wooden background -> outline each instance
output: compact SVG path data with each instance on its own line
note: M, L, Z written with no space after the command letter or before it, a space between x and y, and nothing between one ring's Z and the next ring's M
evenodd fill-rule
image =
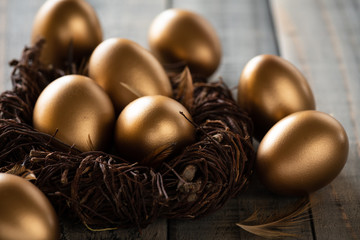
M312 206L313 220L302 224L299 228L299 239L360 239L360 93L360 0L352 0L189 0L88 0L97 12L103 28L105 38L114 37L124 37L134 40L147 48L147 30L153 18L166 8L175 7L190 9L206 17L216 29L221 39L223 48L223 59L220 67L212 78L222 77L231 87L236 87L242 69L247 61L258 54L277 54L295 64L308 79L314 93L318 110L331 114L342 123L348 134L350 145L350 150L347 164L341 173L331 184L309 196ZM161 219L144 230L141 235L134 229L105 232L90 232L80 224L66 222L62 224L62 239L222 239L262 239L241 230L234 224L249 216L255 208L262 208L264 213L273 214L285 207L294 203L297 198L280 197L270 193L255 179L248 190L236 199L231 200L219 211L204 218L193 220L171 220ZM43 0L0 0L0 91L11 88L9 77L11 72L8 62L14 58L19 58L24 45L29 44L33 19Z

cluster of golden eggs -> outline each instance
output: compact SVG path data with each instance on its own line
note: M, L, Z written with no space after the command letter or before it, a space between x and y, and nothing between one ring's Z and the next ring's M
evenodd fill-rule
M33 109L33 127L39 131L49 134L61 141L82 151L112 151L114 145L117 154L129 161L156 168L170 153L176 154L195 140L195 128L192 123L189 111L180 103L172 98L173 94L171 83L163 65L184 61L193 73L206 77L212 74L219 65L221 54L220 42L214 30L206 20L197 14L179 9L170 9L163 12L154 20L149 31L149 43L151 47L149 51L135 42L125 38L112 38L103 40L102 30L95 11L85 0L47 0L39 10L34 20L31 41L33 45L41 39L46 39L39 59L46 67L64 67L65 63L71 61L77 64L88 61L88 74L70 74L53 80L40 94ZM9 212L0 218L0 238L11 239L44 239L50 240L59 238L58 221L54 210L44 194L27 180L10 174L0 174L0 195L6 194L0 204L0 211ZM167 154L158 154L165 150Z
M60 1L47 1L40 9L35 19L32 34L32 44L44 37L45 41L40 60L46 65L61 66L67 59L71 48L74 62L88 58L88 75L67 75L51 82L40 95L35 105L33 115L33 126L40 131L53 135L60 140L83 151L108 150L112 145L112 139L119 155L130 161L154 167L163 160L156 154L170 147L175 153L195 140L195 127L190 123L191 117L186 108L172 98L173 94L171 83L163 65L177 63L184 61L193 73L206 77L210 76L219 66L221 55L221 48L219 39L211 25L202 17L192 12L179 9L170 9L163 12L155 18L149 29L149 41L151 52L135 42L125 38L110 38L103 41L101 27L94 9L82 0L64 0ZM181 115L181 111L188 119ZM150 156L157 156L153 160Z
M195 140L195 128L190 122L191 116L185 107L173 99L171 83L163 66L167 64L185 63L192 73L205 77L211 76L218 67L221 59L221 44L216 32L208 21L196 13L180 9L168 9L158 15L149 28L149 41L150 51L129 39L121 38L103 39L101 26L94 10L85 0L47 0L37 13L32 30L32 44L42 38L46 41L42 49L41 60L43 64L58 67L68 60L70 49L74 62L80 62L88 58L88 76L78 74L66 75L51 82L42 92L38 98L33 110L33 125L35 129L52 135L65 143L82 151L110 150L113 144L118 153L130 162L137 162L154 168L164 160L152 157L169 147L176 153ZM257 152L256 171L263 183L276 193L290 195L303 195L317 190L326 185L338 175L346 162L349 145L345 130L337 120L329 115L315 110L315 100L308 82L299 70L289 62L280 57L272 55L259 55L250 60L242 71L238 87L238 104L253 120L255 128L255 138L260 142ZM16 225L17 232L1 231L6 225L6 218L0 217L0 238L16 239L23 233L30 239L58 239L58 229L56 217L53 210L42 193L22 179L8 174L0 174L0 193L14 187L14 191L7 195L6 201L13 206L21 199L26 199L26 203L34 210L27 210L17 215L5 214L10 218L25 225ZM34 223L41 231L41 236L30 228ZM7 202L1 201L0 210L5 211Z
M304 195L315 191L329 184L340 172L346 163L349 146L347 134L340 122L328 114L315 110L315 100L309 84L303 74L292 64L281 57L270 55L259 55L250 60L244 68L240 77L238 88L238 104L252 117L255 128L255 136L260 142L257 150L256 167L258 176L267 187L274 192L285 195Z
M194 141L194 126L178 113L182 112L191 120L190 114L184 106L172 99L172 87L163 65L184 62L192 73L206 77L211 76L218 67L221 59L221 45L217 33L206 19L195 13L180 9L168 9L159 14L150 25L148 36L150 51L129 39L121 38L113 38L102 40L102 31L94 9L82 0L53 0L45 3L39 11L35 20L32 35L33 44L40 38L45 38L46 42L41 56L42 61L46 64L58 65L65 61L71 43L75 62L88 57L88 76L72 75L65 76L54 81L46 87L39 97L34 109L33 121L34 127L40 131L54 135L61 140L83 151L100 150L107 150L113 138L119 154L129 160L150 166L159 165L160 159L152 161L150 156L154 156L168 145L176 146L174 152ZM250 60L244 68L241 74L238 87L238 105L248 113L254 122L255 136L260 142L256 162L258 175L269 188L277 193L294 195L303 194L314 191L326 185L338 175L346 162L348 150L348 141L345 130L338 121L329 115L315 110L315 100L309 84L303 74L292 64L283 58L273 55L259 55Z

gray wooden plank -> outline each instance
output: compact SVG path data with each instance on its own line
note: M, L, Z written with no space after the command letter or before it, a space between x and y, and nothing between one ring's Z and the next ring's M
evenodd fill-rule
M209 20L219 34L223 49L223 58L220 66L218 70L211 78L215 79L221 76L230 87L236 87L243 68L249 60L259 54L278 54L278 48L272 24L272 17L266 0L250 0L238 1L234 0L218 1L200 0L196 1L190 0L173 0L173 7L188 9L197 12ZM190 221L188 220L173 220L169 221L169 233L170 239L262 239L244 231L234 225L239 222L249 216L255 209L260 208L265 216L276 214L278 211L295 203L298 199L277 196L268 192L257 180L255 175L248 190L237 198L228 202L223 208L208 216ZM310 223L307 222L299 226L299 239L312 239ZM236 89L234 93L236 97Z
M7 22L7 1L3 0L5 1L0 1L0 92L3 88L4 90L5 76L5 65L6 59L5 61L5 56L4 51L5 53L6 38L5 38Z
M317 239L360 239L360 226L359 221L360 217L360 176L357 171L360 167L359 154L360 114L359 110L360 102L359 62L360 46L359 1L313 0L294 1L278 0L273 0L272 4L280 46L281 54L300 68L307 77L314 92L318 110L329 113L342 123L348 134L350 145L350 150L347 164L339 176L329 185L310 196L311 200L315 205L313 209L315 231Z
M228 240L233 239L240 239L239 230L235 223L239 220L238 211L238 202L236 199L232 199L221 209L205 217L197 219L177 220L173 220L169 222L169 239L187 240L188 239L224 239Z
M13 59L18 59L21 55L24 46L30 44L30 36L32 24L33 19L36 13L36 9L43 3L39 0L29 1L24 1L16 0L10 1L6 0L2 0L2 5L4 5L6 10L6 14L2 17L5 18L5 31L3 37L4 51L1 53L5 58L3 62L1 62L3 73L2 71L3 77L2 84L0 90L7 89L11 89L10 75L12 70L7 63Z
M141 232L135 228L123 229L115 230L95 231L91 231L87 229L80 223L75 223L67 221L62 222L61 227L61 240L80 240L84 239L103 240L138 240L145 239L143 240L152 239L156 239L163 240L167 239L167 219L159 219L159 220L150 225L144 229L141 230Z
M102 26L105 39L113 37L120 37L127 38L136 42L148 49L147 37L150 24L157 14L164 10L168 4L166 0L154 0L150 1L142 0L106 0L102 1L96 0L87 0L93 6L97 13Z

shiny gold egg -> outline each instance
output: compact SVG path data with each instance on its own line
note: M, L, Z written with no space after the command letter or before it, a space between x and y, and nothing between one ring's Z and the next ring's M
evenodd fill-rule
M349 147L347 134L341 124L335 119L328 114L312 110L307 110L294 113L287 116L274 125L264 137L260 143L258 149L256 163L257 173L264 184L272 191L280 194L289 195L303 195L318 190L331 182L340 172L346 163Z
M122 38L112 38L104 41L96 48L90 58L89 65L89 76L97 82L109 95L112 100L116 110L119 112L129 103L139 97L151 95L162 95L172 97L172 89L171 84L164 69L155 57L147 50L138 44L130 40Z
M181 111L189 120L192 117L184 106L175 100L168 97L158 95L156 96L147 96L136 99L127 106L126 106L117 119L115 133L115 140L116 146L120 154L130 161L137 161L144 165L156 166L162 162L168 153L176 153L194 141L194 127L185 117L180 114ZM164 150L167 154L163 156Z
M94 9L84 0L47 0L39 10L35 17L33 25L31 38L32 44L36 43L40 38L44 38L46 42L42 50L41 57L41 61L46 64L52 64L56 66L60 65L66 60L68 60L69 51L70 44L72 44L73 52L73 56L75 60L80 61L89 57L94 48L102 41L102 32L100 24Z
M189 68L192 73L205 77L212 75L218 67L220 63L222 53L220 40L215 30L207 20L201 16L193 12L181 9L168 9L159 14L153 21L150 27L148 37L150 47L152 51L160 60L164 64L174 64L182 62L188 65Z
M13 175L0 172L0 239L13 240L25 239L30 240L55 240L59 239L59 228L57 216L52 206L46 197L35 185L20 177Z
M108 95L91 79L87 77L79 75L66 75L55 80L46 87L40 95L35 105L33 113L33 122L34 128L42 132L52 135L70 146L74 144L74 146L82 151L103 150L107 148L111 139L115 121L115 115L114 108Z
M282 118L294 112L305 110L315 110L315 102L313 94L309 85L306 79L303 75L296 67L286 60L278 56L272 55L259 55L250 60L244 68L239 81L238 90L238 104L246 111L247 111L253 120L255 131L255 136L259 141L271 127Z

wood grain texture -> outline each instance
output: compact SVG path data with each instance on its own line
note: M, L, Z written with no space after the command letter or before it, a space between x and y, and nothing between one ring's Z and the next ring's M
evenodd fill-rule
M360 176L357 172L360 168L359 153L359 130L360 84L359 80L360 76L359 70L360 42L359 1L314 0L297 1L273 0L272 4L281 54L300 68L308 79L314 92L318 110L329 113L342 123L348 134L350 145L350 150L347 164L339 176L329 185L310 196L313 203L314 226L317 239L360 239L360 187Z
M151 22L155 17L157 15L166 8L168 4L166 0L154 0L150 1L142 0L106 0L102 1L96 0L87 0L94 8L97 13L103 29L104 39L115 37L127 38L131 40L135 41L144 47L148 49L147 35Z
M152 239L156 239L163 240L167 239L167 219L160 219L154 223L141 231L141 232L137 229L133 228L129 229L109 230L99 231L91 231L84 227L84 225L80 223L75 223L64 220L61 225L61 240L80 240L84 239L103 240L129 240Z
M38 9L44 1L38 0L27 1L15 0L1 0L6 2L6 30L4 35L5 41L5 49L4 53L5 59L4 66L4 85L3 83L5 89L11 89L10 75L12 70L8 64L11 60L20 58L23 49L25 45L30 46L30 34L31 32L33 19Z
M3 0L4 1L0 1L0 90L4 89L5 88L4 86L5 80L4 82L5 76L5 52L6 38L5 38L7 23L7 1Z

